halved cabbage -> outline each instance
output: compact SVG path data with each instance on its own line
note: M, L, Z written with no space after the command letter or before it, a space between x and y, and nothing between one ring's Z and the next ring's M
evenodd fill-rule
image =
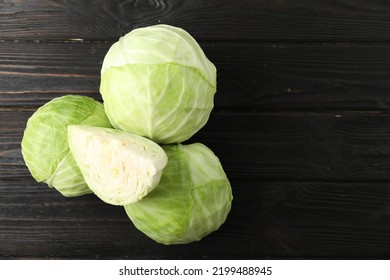
M132 203L142 198L150 192L159 183L163 168L167 163L167 156L161 147L150 140L140 136L119 130L79 125L70 125L68 128L69 146L78 166L83 174L86 182L93 192L101 199L107 203L115 205L123 205Z

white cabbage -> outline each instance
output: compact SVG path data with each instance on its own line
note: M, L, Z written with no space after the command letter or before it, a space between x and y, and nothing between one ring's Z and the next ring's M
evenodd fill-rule
M101 80L100 91L104 101L106 113L114 127L149 138L158 143L167 144L183 142L188 139L206 124L213 107L213 101L216 90L216 68L207 58L198 44L191 35L182 29L166 25L157 25L148 27L136 29L132 31L111 46L104 59L101 71Z

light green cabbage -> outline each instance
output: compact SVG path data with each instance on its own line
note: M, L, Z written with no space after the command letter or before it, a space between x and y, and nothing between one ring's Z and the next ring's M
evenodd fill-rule
M102 104L94 99L84 96L68 95L57 98L55 98L38 109L29 119L26 126L21 144L23 158L32 176L39 182L44 182L50 187L56 188L59 192L65 196L77 196L92 192L86 184L81 173L74 160L69 150L67 138L67 126L71 124L86 124L94 126L112 127L106 115Z
M93 192L106 203L123 206L129 218L138 229L157 242L164 244L181 244L197 241L216 230L224 223L231 209L233 197L230 183L217 156L203 144L198 143L186 145L179 144L187 140L205 125L213 108L214 96L216 92L216 67L208 59L195 39L183 29L167 25L156 25L133 30L110 47L102 64L100 91L105 105L89 97L69 95L54 99L38 109L28 120L21 144L23 157L30 172L36 180L56 189L65 196L77 196Z
M158 143L167 144L183 142L189 138L205 125L213 107L213 101L216 90L216 68L207 58L198 44L191 35L182 29L167 25L157 25L148 27L136 29L129 33L111 46L104 59L101 71L101 80L100 91L104 101L106 113L114 127L149 138Z
M157 144L146 138L123 131L107 128L103 128L81 125L70 125L68 128L68 136L69 146L77 164L81 171L87 184L94 193L100 198L107 203L115 205L123 205L131 203L141 199L151 191L159 183L163 169L167 163L167 157L163 149Z
M138 229L157 242L165 244L180 244L199 240L210 233L218 229L224 222L231 208L232 196L231 186L219 160L212 151L203 144L196 143L188 145L169 145L163 147L168 156L168 163L163 172L159 185L142 200L125 206L125 211L131 220Z

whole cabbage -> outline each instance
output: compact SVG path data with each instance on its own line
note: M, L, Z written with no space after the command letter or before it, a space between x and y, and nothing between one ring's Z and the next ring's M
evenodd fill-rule
M36 181L46 183L49 187L53 187L59 191L63 196L76 196L91 193L69 149L67 137L67 126L73 124L84 124L93 126L112 127L106 115L102 104L94 99L88 97L75 95L66 95L61 97L55 98L39 108L28 120L23 136L21 144L23 158L31 174Z
M167 25L157 25L136 29L132 31L111 46L104 59L101 71L101 80L100 91L103 98L106 112L113 126L120 129L146 137L160 144L167 144L183 142L188 139L206 124L213 107L213 100L216 90L216 68L207 58L201 48L192 36L182 29Z
M168 162L163 172L159 185L145 197L137 202L125 205L125 210L130 219L139 230L157 242L165 244L182 244L197 241L219 228L224 222L231 208L231 203L233 198L230 184L219 160L213 152L203 144L197 143L186 145L181 144L162 146L168 157Z

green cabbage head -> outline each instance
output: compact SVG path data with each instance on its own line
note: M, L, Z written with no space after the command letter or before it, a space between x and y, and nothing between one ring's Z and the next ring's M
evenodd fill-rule
M106 115L102 104L94 99L88 97L75 95L66 95L61 97L55 98L39 108L29 119L26 126L21 144L23 158L31 174L36 181L46 183L49 187L53 187L59 191L62 195L70 197L91 193L69 149L67 138L67 126L73 124L87 124L93 126L112 127Z
M133 30L111 46L104 59L101 71L101 78L100 91L103 98L106 112L112 124L116 128L143 136L161 144L179 143L188 139L205 125L213 107L213 101L216 90L216 68L207 58L201 48L192 36L182 29L167 25L156 25Z
M145 234L157 242L165 244L181 244L196 241L216 230L223 224L231 208L232 196L231 186L219 160L212 151L203 144L197 143L186 145L179 144L163 146L168 158L168 162L163 172L159 185L143 199L124 207L127 214L136 227Z

